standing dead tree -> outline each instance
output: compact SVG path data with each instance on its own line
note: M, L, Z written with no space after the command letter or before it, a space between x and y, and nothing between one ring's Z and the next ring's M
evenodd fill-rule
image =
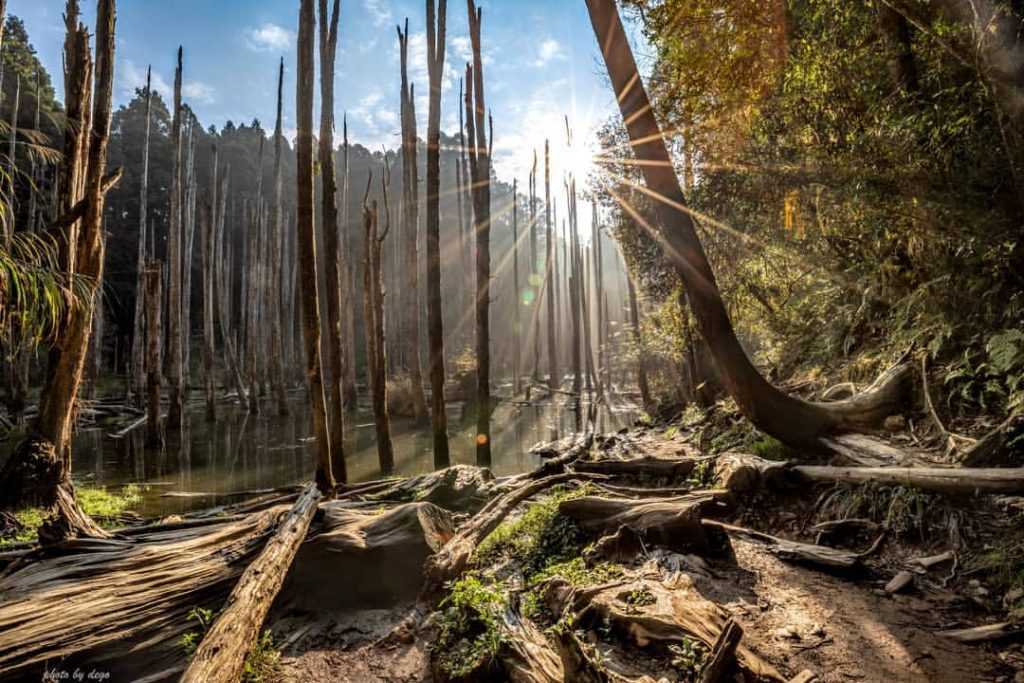
M554 275L553 267L555 252L555 246L552 225L550 179L550 142L545 139L545 237L546 247L545 268L547 285L547 329L549 377L548 382L549 389L553 391L559 388L561 383L558 368L558 354L556 344L556 302L554 296Z
M349 207L351 184L349 158L349 143L346 115L343 119L342 174L342 216L341 223L343 232L342 245L344 256L341 261L341 303L342 313L345 317L344 324L346 342L343 348L344 374L342 389L345 410L355 410L357 406L357 397L355 363L355 286L354 247L353 232L350 225Z
M521 373L520 366L522 354L521 347L521 317L520 313L521 303L519 272L518 206L518 190L517 179L513 179L512 199L513 257L513 325L514 329L513 340L513 388L514 394L518 395L521 389Z
M147 70L145 116L145 129L142 153L142 164L140 182L140 196L136 296L134 314L130 393L134 396L136 401L141 404L144 396L145 376L145 354L146 350L145 329L145 305L143 293L144 289L143 281L147 257L147 221L149 156L151 133L151 110L152 100L151 77L151 66Z
M369 194L373 176L371 171L363 201L364 249L364 311L369 383L375 420L378 454L381 474L389 474L395 469L387 402L387 391L384 313L384 298L381 268L381 257L382 245L390 229L390 221L388 217L383 232L379 230L379 214L377 201L369 202ZM382 189L385 207L385 216L389 217L387 196L390 172L389 168L382 180Z
M476 299L477 413L476 459L479 466L491 466L490 403L490 236L491 166L486 125L486 107L481 50L481 32L482 10L477 8L474 0L467 0L468 19L474 64L467 65L465 102L467 122L468 152L473 201L474 229L476 237Z
M415 419L419 424L427 420L427 408L424 394L420 353L421 346L419 321L420 313L418 256L419 190L415 96L414 85L409 84L407 67L409 38L408 19L406 19L404 34L398 26L398 37L400 46L401 82L400 104L402 133L403 193L402 234L402 246L404 250L404 268L406 272L404 295L405 352L410 378Z
M306 376L312 404L312 420L317 449L316 482L319 490L326 496L333 491L335 483L333 474L331 444L320 356L320 324L314 215L313 149L314 35L315 23L313 0L301 0L298 38L296 111L297 125L296 151L297 157L297 236L299 275L302 306L302 322L306 360Z
M66 37L64 47L66 121L58 212L67 231L58 253L63 271L83 278L89 291L84 306L70 308L56 336L62 341L51 350L36 422L27 438L21 442L0 471L0 509L14 509L38 503L52 508L54 515L40 528L39 537L44 543L79 536L107 536L78 506L71 478L71 442L74 414L88 349L93 312L92 303L102 282L105 245L102 220L106 192L120 179L120 171L106 177L106 161L111 119L115 41L115 0L97 0L95 64L90 50L88 30L79 21L80 12L77 0L68 0L65 12Z
M284 59L281 58L278 74L277 104L274 141L273 211L270 242L271 272L270 300L271 304L269 313L271 317L270 349L271 383L278 409L278 414L282 416L288 415L289 411L285 388L284 355L282 340L283 330L282 311L282 265L284 244L283 207L283 89Z
M147 261L144 271L144 296L146 323L146 355L145 360L146 382L146 414L147 418L145 443L148 448L159 448L162 444L162 435L160 426L162 317L161 312L163 267L159 261Z
M248 389L248 408L250 413L258 414L260 409L259 398L260 363L264 360L259 351L261 335L262 309L263 298L261 294L263 284L261 279L263 242L261 238L264 217L263 204L263 181L264 139L261 134L257 159L257 187L255 204L251 204L247 214L248 218L246 278L245 283L247 300L245 309L246 321L246 365Z
M223 173L214 175L220 179L216 195L214 230L214 240L217 257L214 262L216 289L221 294L221 302L217 308L219 328L224 349L227 371L235 388L239 405L244 408L247 404L245 384L241 371L237 335L231 326L232 294L233 253L230 248L230 242L225 240L227 208L227 198L229 187L230 167L226 166ZM214 155L215 165L218 156L215 149Z
M215 194L208 200L203 202L200 215L200 234L202 262L203 298L203 352L202 356L206 407L206 419L211 422L216 421L216 383L214 357L215 353L215 340L214 315L216 292L214 286L215 250L213 206L217 203ZM214 157L214 166L211 185L216 192L216 157Z
M540 279L538 263L537 226L537 184L538 156L535 149L529 182L529 199L530 221L529 233L530 237L530 262L528 282L531 290L537 293L532 300L531 306L533 310L531 332L533 339L533 363L531 377L534 382L539 381L540 358L541 350L540 317L538 313L541 303L539 283Z
M724 386L747 418L765 432L788 444L816 448L827 447L821 439L833 432L870 429L901 407L911 375L911 366L902 363L885 374L867 392L846 400L826 404L806 402L787 395L769 383L752 363L738 340L695 227L647 93L641 79L614 0L586 0L591 20L645 184L637 189L654 198L657 227L650 228L661 244L663 251L683 282L698 328L714 358Z
M340 0L334 0L331 13L327 14L327 0L319 0L319 36L321 108L319 151L322 193L322 215L327 315L326 366L324 374L327 383L326 395L332 458L335 480L344 483L347 479L344 457L344 414L342 388L343 374L342 341L339 262L341 255L339 240L336 171L334 157L334 81L340 7Z
M450 464L444 385L445 381L445 367L441 278L440 233L440 137L441 97L446 45L447 0L440 0L435 18L435 0L426 0L428 73L430 86L428 118L426 184L426 213L427 301L429 362L431 392L432 424L435 468L443 468Z
M183 243L182 206L183 202L182 113L181 99L183 48L179 46L175 75L171 135L173 150L173 166L170 193L167 255L168 281L168 338L167 377L169 385L169 396L168 427L177 429L182 425L183 402L182 278L183 268Z

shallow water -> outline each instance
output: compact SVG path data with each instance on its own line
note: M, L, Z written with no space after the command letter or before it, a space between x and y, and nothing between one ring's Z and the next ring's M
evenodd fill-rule
M140 483L142 501L134 510L145 517L180 513L239 500L223 494L294 484L311 479L314 464L308 404L295 398L289 416L281 418L270 400L261 415L250 415L233 404L220 404L217 423L206 422L202 405L192 403L180 437L169 433L162 449L143 449L144 429L138 429L122 440L110 439L111 426L79 431L73 445L73 469L76 482L111 487ZM576 432L578 423L575 407L560 400L523 405L505 401L499 404L492 419L492 469L497 476L520 473L536 467L540 459L528 451L539 442L561 438ZM351 483L380 478L372 414L364 410L346 417L346 462ZM418 427L408 419L392 418L396 475L415 475L433 470L430 426ZM474 415L467 415L464 421L462 404L448 405L450 446L453 463L475 464ZM596 408L596 426L599 431L612 431L631 424L637 415L633 404L617 404L612 410L605 406ZM180 493L200 493L208 495L183 497Z

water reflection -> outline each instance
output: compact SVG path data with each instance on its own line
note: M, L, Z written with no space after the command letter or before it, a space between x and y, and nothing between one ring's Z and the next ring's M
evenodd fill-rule
M306 401L295 399L288 416L278 416L269 403L265 414L251 415L235 406L221 405L216 423L206 422L202 405L192 405L181 432L167 432L163 448L144 449L144 429L137 429L121 440L110 439L107 428L79 431L72 450L76 478L88 484L116 486L132 483L143 484L143 500L136 510L145 517L180 513L233 501L227 494L289 485L310 479L314 466L310 420ZM526 472L540 461L527 451L536 443L563 437L577 431L590 413L598 431L611 431L633 423L636 408L628 403L613 408L582 405L579 410L560 399L527 405L504 401L497 406L492 422L492 469L497 476ZM347 416L346 463L352 483L380 477L372 416L367 410ZM417 427L410 420L392 419L396 475L412 475L430 472L433 464L430 427ZM454 463L475 463L474 415L465 415L462 404L448 405L451 455Z

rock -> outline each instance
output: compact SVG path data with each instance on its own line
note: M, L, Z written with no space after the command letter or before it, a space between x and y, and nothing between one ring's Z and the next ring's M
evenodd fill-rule
M1003 598L1003 606L1009 608L1024 597L1024 589L1019 588L1015 588L1006 593Z
M886 585L884 590L888 593L897 593L912 585L914 578L912 573L908 571L899 571Z
M905 431L906 427L906 419L901 415L892 415L885 419L883 426L885 430L893 433Z

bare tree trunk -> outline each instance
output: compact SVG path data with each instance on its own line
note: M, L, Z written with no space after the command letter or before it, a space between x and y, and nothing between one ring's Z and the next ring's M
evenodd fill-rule
M427 290L429 365L431 386L432 424L435 468L447 467L450 463L444 387L445 381L445 365L441 281L440 225L440 142L441 94L446 45L446 28L447 0L439 0L436 19L434 0L426 0L427 28L427 58L430 85L427 140L426 223Z
M259 146L257 169L257 190L255 206L248 212L248 235L247 274L246 339L248 394L248 409L251 414L258 414L260 410L259 400L260 394L259 384L260 376L259 368L261 359L259 351L261 333L260 326L261 300L261 288L262 249L261 238L263 222L263 175L264 139L261 135Z
M531 290L536 292L536 296L532 299L531 306L534 312L532 316L533 355L532 378L535 382L539 380L541 349L541 337L539 309L541 305L540 288L539 284L540 278L538 267L537 222L537 182L538 160L536 150L534 150L533 161L530 177L529 197L530 219L530 254L529 283Z
M587 0L588 9L634 150L646 182L646 190L656 201L657 223L665 252L684 284L698 327L714 358L725 387L745 415L759 428L788 444L821 448L820 438L830 432L870 428L901 407L910 367L888 373L884 382L868 393L843 401L826 404L809 403L790 397L769 384L750 361L736 336L690 214L683 210L685 200L627 39L614 0Z
M218 311L219 328L225 352L227 370L236 390L238 403L244 409L247 405L245 385L241 372L237 336L232 328L231 304L233 299L233 266L234 260L230 242L225 240L227 208L227 196L229 187L230 167L226 166L224 172L220 177L220 186L217 191L217 199L215 225L215 246L217 257L213 264L217 284L216 288L221 294L221 305Z
M326 366L324 374L326 381L326 396L332 459L335 480L341 484L347 481L344 453L344 414L342 386L344 369L342 355L339 260L340 256L336 174L334 155L334 81L340 0L334 0L331 15L327 15L327 0L319 0L319 35L321 110L319 149L322 190L322 219L325 255L325 279L327 314Z
M148 261L143 271L144 281L144 298L146 310L146 360L145 365L147 381L146 386L146 412L147 416L146 435L146 447L161 447L163 439L160 427L161 365L162 316L160 311L162 299L162 264L158 261Z
M345 320L345 337L347 341L344 347L344 357L343 402L346 410L354 411L357 406L357 397L355 362L356 353L355 344L355 260L353 232L350 222L349 207L351 188L351 178L349 162L349 142L346 116L343 120L342 174L343 178L342 209L343 242L344 256L342 260L342 288L341 292L342 310Z
M147 235L148 184L152 94L151 83L151 67L147 67L145 135L142 152L142 168L140 182L140 197L136 295L134 314L133 337L130 391L140 405L143 401L145 378L145 356L146 346L144 333L145 317L144 285L143 281L146 262L148 241Z
M119 178L105 179L113 84L115 7L113 0L97 1L95 80L87 28L79 22L78 0L68 0L65 12L66 36L64 51L66 125L59 215L69 216L81 200L86 204L81 219L71 222L59 253L65 271L83 276L88 283L88 301L93 302L103 279L104 241L102 222L105 194ZM71 441L74 411L88 349L93 311L91 305L70 309L59 331L60 346L51 349L49 366L43 387L37 420L32 433L17 447L0 472L0 509L12 509L39 502L52 507L55 514L40 530L40 539L46 542L77 536L107 536L77 505L71 480Z
M594 288L596 313L597 365L597 379L605 392L611 388L607 378L607 360L606 356L607 344L607 315L605 309L605 302L603 266L603 254L602 235L598 213L600 208L595 200L592 204L592 223Z
M379 235L378 205L376 200L368 206L368 199L372 177L371 172L363 202L363 218L365 233L364 258L364 308L368 374L376 431L378 454L381 474L389 474L395 469L387 401L386 363L382 282L380 269L382 245L390 228L389 223ZM386 214L388 181L386 175L382 180Z
M271 381L280 416L288 415L289 411L285 386L285 380L282 336L283 332L282 315L282 270L284 231L283 222L283 169L282 165L283 143L282 120L284 59L282 58L279 66L277 96L277 108L274 139L274 155L273 221L270 241L271 277L270 295L271 305L268 313L271 317L270 349Z
M169 428L179 429L182 423L183 401L182 299L183 250L182 199L182 108L181 100L183 49L179 47L175 75L171 135L174 155L170 197L167 256L168 280L168 300L167 305L168 327L168 342L167 375L170 392L170 403L167 423Z
M476 304L477 410L476 462L480 466L491 466L491 443L490 422L491 410L490 387L490 234L491 168L486 121L486 107L481 50L481 32L482 10L477 9L474 0L467 0L468 18L473 54L473 66L467 65L466 111L468 136L470 144L468 152L473 194L474 223L476 238Z
M548 282L547 313L548 358L549 376L548 385L551 390L559 389L561 383L558 368L558 353L556 345L556 304L554 296L554 278L553 263L555 255L555 248L551 217L550 162L550 146L549 141L545 139L545 226L546 256L545 260L546 278Z
M646 369L646 349L643 339L640 321L639 306L635 286L632 278L627 273L627 282L632 332L638 355L637 368L637 376L643 407L645 408L651 404L651 398Z
M398 29L401 60L401 109L403 152L403 214L402 241L404 246L406 279L404 294L405 353L410 376L415 418L418 424L427 421L427 408L424 394L420 353L421 346L419 317L420 313L419 290L418 253L419 184L417 150L418 143L414 85L409 84L407 70L409 33L407 19L404 34Z
M183 263L182 312L183 354L183 381L185 396L182 401L187 402L187 396L191 388L191 311L194 240L196 224L197 190L195 171L195 141L194 130L199 121L189 108L189 117L187 141L187 150L185 195L183 225L185 226L185 245Z
M216 381L214 359L215 354L214 305L216 295L214 285L215 249L213 208L216 204L216 194L202 205L200 233L201 241L203 287L203 330L204 334L203 357L204 382L206 406L206 419L211 422L216 421ZM216 193L217 181L216 168L218 156L214 155L211 186Z
M564 263L569 278L568 297L571 328L571 358L573 373L572 392L579 396L581 392L583 375L581 354L582 298L582 275L578 256L579 248L579 239L576 218L576 206L575 180L571 178L567 184L567 192L569 236L568 243L569 257L565 259Z
M306 375L312 402L312 422L317 445L316 483L320 491L327 496L335 487L327 411L320 358L320 331L319 296L317 279L314 216L313 145L314 41L315 21L313 0L301 0L298 41L296 114L297 118L297 236L302 307L302 315L306 357Z
M471 212L471 202L467 195L466 189L468 168L467 169L464 117L464 108L460 105L464 100L464 82L460 77L459 108L459 152L456 158L456 186L457 206L459 222L459 256L462 275L462 285L460 288L459 311L467 311L471 308L472 294L472 289L469 285L470 255L469 257L470 241L468 234L472 220L471 216L467 216L467 212ZM460 323L456 330L456 344L464 347L463 338L465 334L459 315Z
M519 256L517 179L513 179L512 208L513 215L512 219L513 233L513 294L512 298L513 310L513 328L514 326L512 357L513 391L515 395L519 394L521 387L521 378L520 365L522 353L521 348L521 317L520 313L521 301L519 274Z

